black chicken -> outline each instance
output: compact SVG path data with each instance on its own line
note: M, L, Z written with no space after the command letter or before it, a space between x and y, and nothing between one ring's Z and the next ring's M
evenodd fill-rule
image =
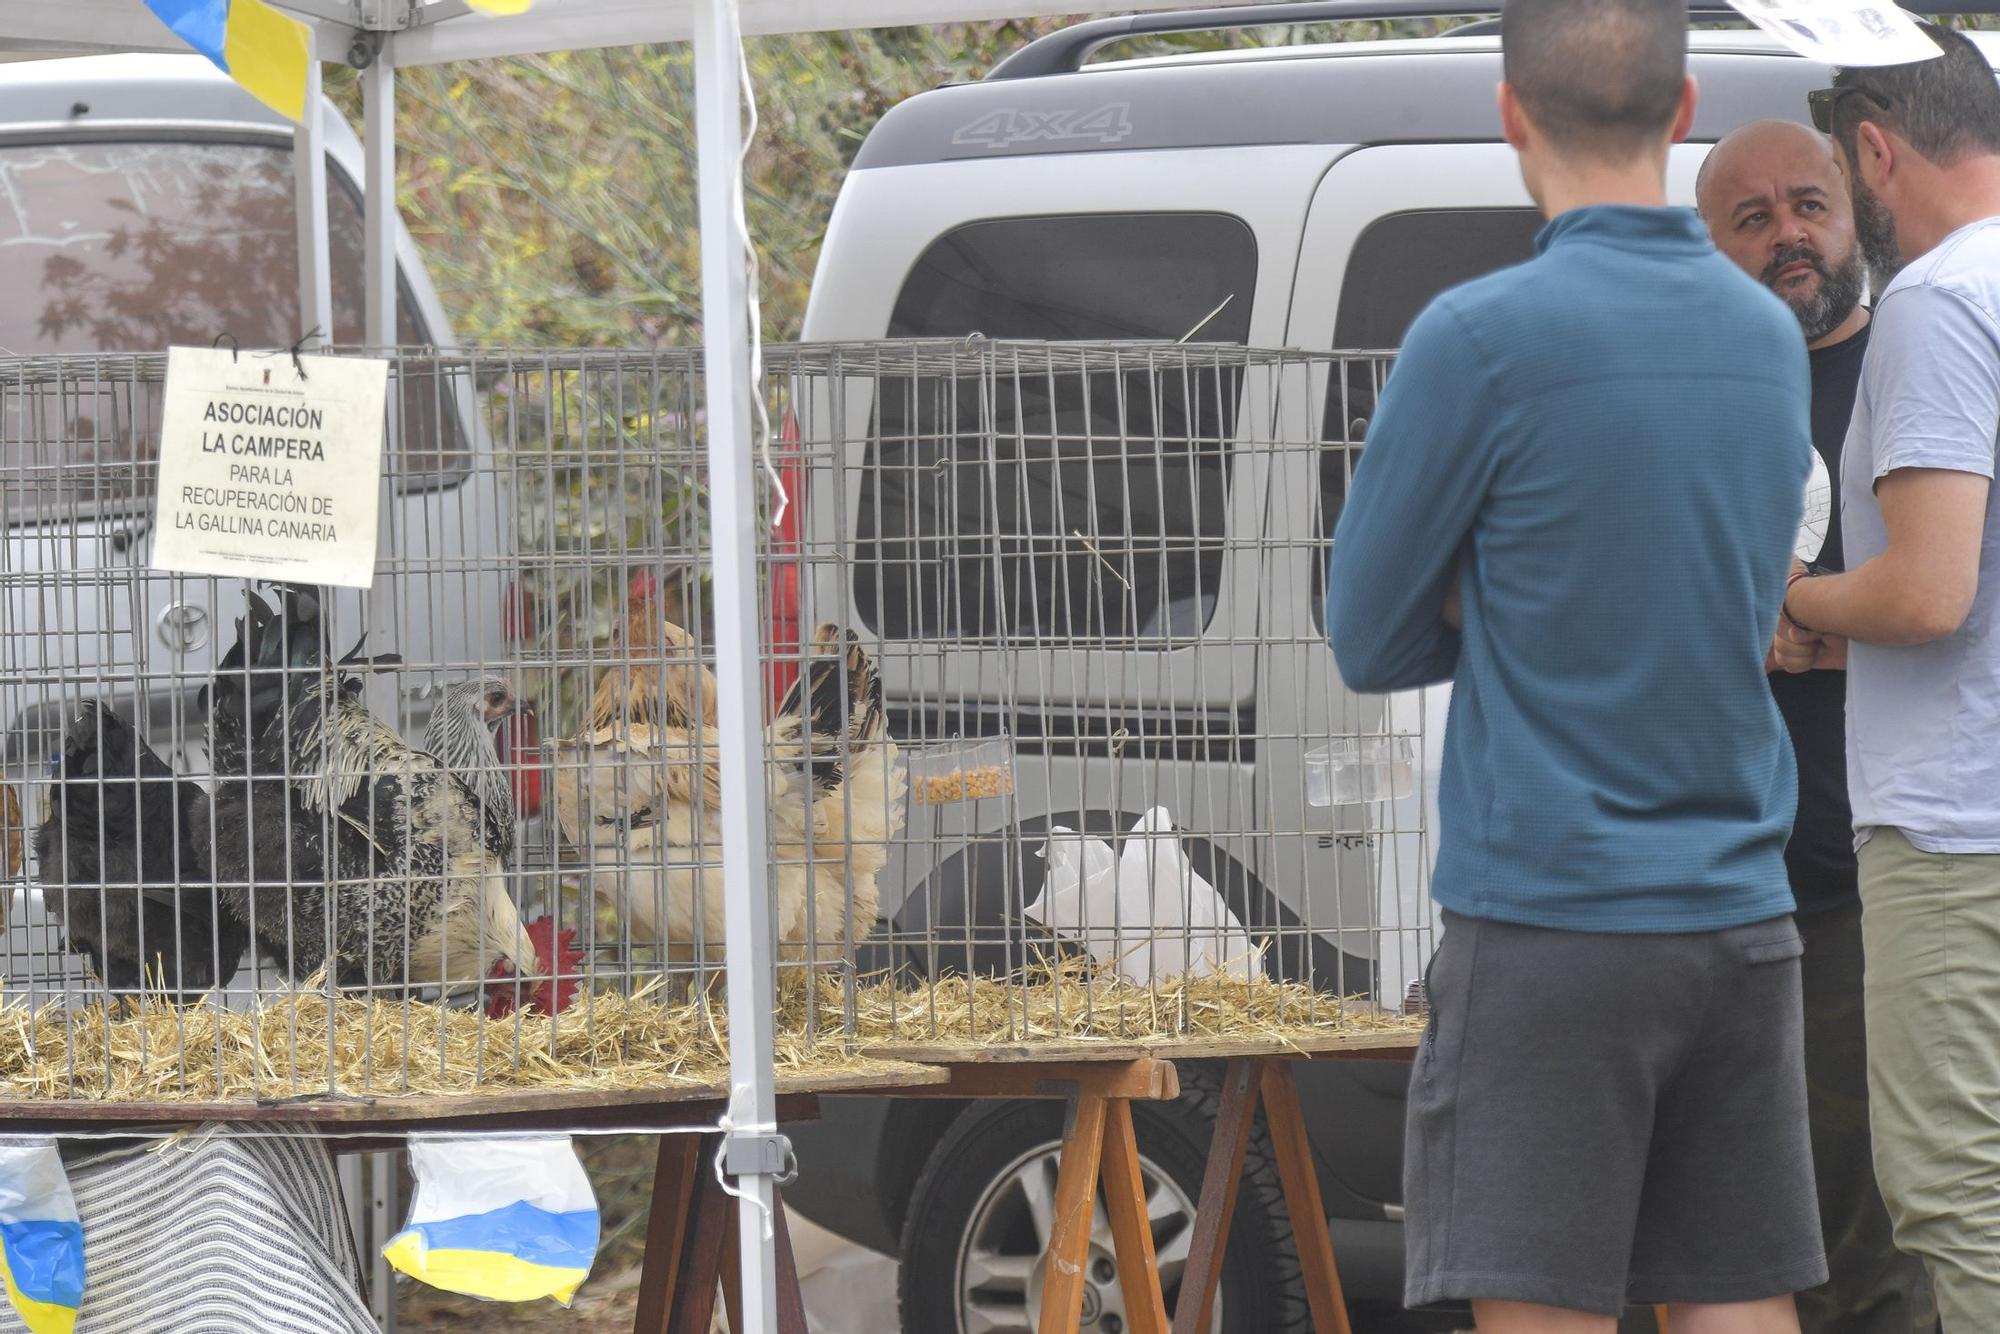
M362 657L359 644L338 662L328 662L329 640L314 593L281 584L275 611L253 592L236 640L201 701L214 768L216 825L230 836L217 844L216 878L226 899L250 924L262 948L296 980L327 966L340 985L412 986L477 980L495 960L506 960L525 975L543 973L506 888L504 872L512 830L488 824L470 787L436 757L410 746L364 705L362 670L394 664L394 656Z
M256 772L252 756L278 757L285 710L326 677L331 641L316 592L298 585L278 584L280 602L287 614L283 620L258 594L248 592L246 616L236 621L236 641L215 669L215 686L203 689L196 710L205 719L212 770L216 775L246 775ZM355 671L377 671L400 665L401 656L391 653L364 657L365 632L347 654L332 664L342 699L360 700L365 686ZM284 774L282 765L268 772Z
M214 892L207 866L212 836L206 798L197 784L182 778L137 736L127 721L100 702L87 703L66 729L62 755L54 760L48 815L36 833L35 847L45 905L62 926L67 949L87 955L97 976L112 990L130 994L141 987L183 1001L234 978L248 941L248 928Z

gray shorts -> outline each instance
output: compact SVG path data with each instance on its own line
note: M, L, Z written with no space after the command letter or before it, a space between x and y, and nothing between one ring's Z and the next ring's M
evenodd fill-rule
M1715 932L1662 935L1580 933L1510 925L1450 915L1428 975L1431 1021L1412 1070L1405 1161L1407 1303L1413 1307L1476 1299L1520 1301L1609 1315L1631 1304L1740 1302L1793 1293L1827 1279L1811 1162L1803 1062L1799 935L1789 917Z

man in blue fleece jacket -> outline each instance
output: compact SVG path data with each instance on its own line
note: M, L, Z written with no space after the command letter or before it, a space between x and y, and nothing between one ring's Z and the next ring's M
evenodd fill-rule
M1481 1331L1610 1332L1626 1303L1670 1303L1675 1334L1796 1331L1791 1294L1825 1280L1805 1110L1797 936L1783 855L1796 801L1793 760L1763 672L1801 514L1810 453L1808 358L1797 322L1780 301L1715 251L1693 212L1664 207L1664 159L1693 119L1682 0L1511 0L1503 12L1502 126L1547 223L1533 261L1442 294L1413 324L1384 392L1333 545L1326 624L1343 677L1358 692L1455 682L1441 780L1441 846L1433 885L1446 925L1427 980L1432 1020L1412 1074L1406 1152L1408 1302L1472 1301Z

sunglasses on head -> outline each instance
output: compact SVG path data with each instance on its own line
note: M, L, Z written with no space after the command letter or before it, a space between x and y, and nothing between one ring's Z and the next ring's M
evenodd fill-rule
M1813 125L1822 133L1832 133L1834 113L1841 100L1851 95L1860 95L1886 111L1892 104L1888 97L1858 85L1811 90L1807 95L1808 108Z

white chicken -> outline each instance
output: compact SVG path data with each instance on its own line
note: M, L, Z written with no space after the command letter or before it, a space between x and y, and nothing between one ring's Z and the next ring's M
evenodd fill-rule
M678 626L660 620L666 663L612 668L598 681L583 733L558 748L553 780L558 824L565 842L597 868L595 892L618 910L634 944L657 945L676 961L720 956L725 932L716 677L699 661L693 639ZM775 925L783 957L835 963L873 928L890 841L902 827L906 774L887 731L877 667L855 636L827 623L815 632L804 669L765 730L765 772L769 839L776 896Z

